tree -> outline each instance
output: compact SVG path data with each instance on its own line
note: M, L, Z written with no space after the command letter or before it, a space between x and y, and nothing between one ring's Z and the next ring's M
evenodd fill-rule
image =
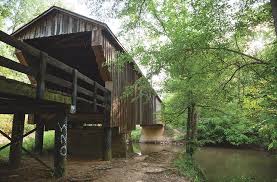
M169 94L177 97L174 104L178 107L174 115L182 115L187 111L187 143L193 143L195 129L197 118L201 117L200 110L210 110L210 112L221 112L222 118L226 113L222 106L233 103L251 119L253 115L257 123L262 123L262 115L273 109L261 103L270 103L268 99L272 99L271 104L277 100L271 85L276 71L274 44L272 34L273 30L270 24L271 18L269 1L241 1L237 2L231 1L208 0L202 1L183 1L179 0L169 1L156 0L142 1L127 0L120 3L117 9L118 18L122 18L124 26L123 32L140 35L140 42L135 44L133 53L150 71L150 76L164 71L169 76L164 85L164 90ZM271 38L265 49L251 50L250 44L264 35ZM263 109L259 111L260 115L254 115L255 108L250 112L245 108L250 107L244 102L248 100L255 101ZM272 116L276 118L276 110L273 110ZM269 92L270 97L260 94ZM191 146L187 151L191 154ZM267 30L261 30L262 25ZM272 137L271 142L277 141ZM263 127L267 124L263 122Z

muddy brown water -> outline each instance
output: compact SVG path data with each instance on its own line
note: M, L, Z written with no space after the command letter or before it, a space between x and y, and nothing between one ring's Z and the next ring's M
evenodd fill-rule
M210 182L233 181L242 181L273 182L277 182L277 157L270 154L266 152L260 151L240 149L233 149L214 147L203 147L198 150L194 156L196 161ZM144 154L148 154L154 152L158 152L163 150L172 151L178 151L182 152L184 150L184 146L165 145L149 144L133 144L134 152Z

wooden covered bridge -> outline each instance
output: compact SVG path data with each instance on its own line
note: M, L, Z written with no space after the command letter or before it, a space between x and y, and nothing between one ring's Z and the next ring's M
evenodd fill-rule
M117 69L117 54L125 51L117 39L106 24L57 7L52 7L10 35L0 31L0 41L16 48L16 55L20 64L1 56L0 65L28 75L31 85L2 77L0 79L0 114L14 114L11 137L0 130L2 134L11 140L9 144L2 146L0 150L10 146L10 155L9 159L12 166L18 167L20 163L21 149L44 164L40 159L22 147L23 138L35 131L35 150L40 153L43 148L43 135L45 130L55 130L54 172L55 176L62 176L65 170L64 165L67 154L74 154L91 155L96 157L101 157L105 160L109 160L114 156L124 156L126 152L126 136L135 128L136 124L147 125L154 125L159 122L155 114L160 110L161 101L156 94L151 95L151 99L147 100L139 94L139 88L130 96L123 98L122 94L127 86L131 85L138 79L144 75L136 68L135 62L125 63L123 68ZM25 114L29 114L29 122L35 124L35 129L24 134L24 122Z

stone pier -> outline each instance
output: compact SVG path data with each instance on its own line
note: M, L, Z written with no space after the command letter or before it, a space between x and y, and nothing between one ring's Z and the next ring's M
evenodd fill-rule
M165 140L163 135L164 131L164 127L163 124L154 124L152 125L141 125L142 129L141 132L140 143L159 143Z

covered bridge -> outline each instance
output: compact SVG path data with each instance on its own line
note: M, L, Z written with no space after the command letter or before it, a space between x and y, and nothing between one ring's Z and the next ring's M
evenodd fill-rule
M136 69L136 62L125 63L123 68L118 69L116 64L118 54L126 51L106 24L75 13L58 7L52 7L31 21L14 32L12 36L46 53L50 56L77 70L100 85L111 91L111 118L106 127L112 129L112 149L114 157L124 155L126 135L130 133L135 128L136 124L145 125L153 125L160 121L156 115L161 109L161 101L157 94L150 95L150 101L140 96L140 90L136 89L135 93L127 98L122 97L125 88L131 85L138 79L143 76L140 70ZM101 126L101 118L96 115L90 114L101 109L101 104L90 108L86 99L77 96L77 113L69 118L68 143L68 152L73 154L78 153L83 155L90 154L97 156L101 156L102 140L104 136ZM47 114L42 114L35 117L34 122L39 128L36 133L36 150L42 151L43 133L44 129L53 129L54 125L47 121L51 121L51 115ZM22 65L39 68L37 61L30 56L17 49L16 55ZM66 80L72 79L62 73L54 67L48 66L46 72ZM53 83L53 78L51 81L46 79L46 86L51 89L66 93L66 88ZM84 83L80 95L86 92L89 96L91 88L87 87ZM31 76L29 76L31 83L36 85L35 79Z

